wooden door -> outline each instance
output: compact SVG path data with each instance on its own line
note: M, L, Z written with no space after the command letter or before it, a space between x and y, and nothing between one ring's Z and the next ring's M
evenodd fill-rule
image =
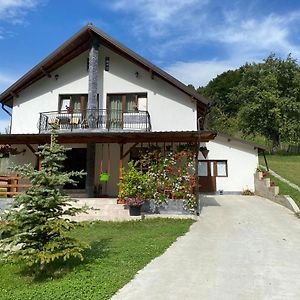
M199 161L199 178L198 176L199 184L199 191L202 192L212 192L210 193L216 192L216 177L214 173L214 165L212 161Z
M86 171L86 164L87 152L86 148L72 148L71 150L67 151L67 157L64 163L64 171L68 172L73 171L79 171L83 170ZM81 178L77 177L72 178L78 182L76 186L69 184L65 185L64 188L67 189L85 189L86 176L82 176Z

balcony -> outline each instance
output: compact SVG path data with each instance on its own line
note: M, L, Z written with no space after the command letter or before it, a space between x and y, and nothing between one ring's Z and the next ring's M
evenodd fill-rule
M41 133L49 133L54 123L59 124L59 130L64 132L73 131L104 131L102 132L111 131L119 132L126 131L151 131L151 125L149 111L143 111L125 112L118 110L94 109L88 109L80 112L60 111L44 112L40 113L40 117L38 125L39 131Z

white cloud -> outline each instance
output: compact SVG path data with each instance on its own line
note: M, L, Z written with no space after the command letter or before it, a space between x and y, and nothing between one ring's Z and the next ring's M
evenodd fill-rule
M192 7L192 9L196 5L203 5L209 2L209 0L157 0L118 0L112 3L112 8L116 10L124 10L137 11L153 21L161 23L161 22L166 23L172 21L174 21L172 17L180 12L183 14L185 9Z
M131 29L137 36L145 33L152 37L162 37L171 34L178 30L180 32L186 28L190 28L190 24L196 24L196 19L202 19L203 15L197 14L198 10L210 2L210 0L132 0L116 0L111 2L111 7L113 10L117 10L134 13L133 21L131 25ZM195 14L196 18L195 20L191 18L191 14Z
M212 41L216 41L221 43L226 47L230 47L235 53L250 53L254 56L263 52L274 52L282 54L287 54L291 51L295 55L300 55L299 47L291 42L291 32L295 24L294 23L300 15L300 12L293 12L295 13L280 16L273 14L268 15L261 19L247 18L249 19L243 19L235 17L231 20L227 20L226 26L221 26L217 29L211 30L207 33L207 38Z
M144 42L144 46L155 56L157 61L164 61L165 69L179 79L187 83L192 83L196 85L203 85L218 74L229 69L236 68L247 62L260 61L271 53L284 57L291 52L293 57L300 57L300 45L292 40L293 32L299 28L300 10L281 14L276 14L271 12L262 14L253 3L247 7L243 2L233 1L231 5L212 0L116 0L110 2L112 8L130 14L132 22L129 27L133 34ZM212 45L216 53L215 59L211 61L201 59L201 46L208 48ZM185 62L181 56L180 61L168 64L168 60L178 57L181 50L186 56ZM189 57L189 49L200 49L198 58L193 50L193 55Z
M39 5L40 5L43 0L0 0L0 20L2 21L4 20L14 24L23 23L24 21L24 17L27 13L29 10L33 10L34 9Z
M265 17L259 20L254 18L242 19L236 15L227 17L227 25L222 24L200 33L194 41L201 38L202 40L219 46L226 58L220 57L210 61L200 59L196 61L190 62L190 59L187 55L187 62L182 61L166 66L166 71L185 83L191 83L196 87L204 85L221 73L230 69L235 69L247 62L257 62L268 56L271 52L277 55L285 57L290 53L296 58L300 58L300 47L291 40L291 33L295 22L300 15L300 11L284 16L280 16L272 14ZM173 49L173 47L179 47L183 44L189 43L188 37L184 37L184 40L179 42L173 41L168 42L159 49L159 54L168 53L168 49ZM168 47L174 43L174 46Z
M178 62L167 67L165 70L173 76L186 84L193 84L197 88L200 86L205 86L211 79L224 72L231 69L235 69L239 67L238 63L234 61L227 60L221 61L214 60L210 61L185 62Z

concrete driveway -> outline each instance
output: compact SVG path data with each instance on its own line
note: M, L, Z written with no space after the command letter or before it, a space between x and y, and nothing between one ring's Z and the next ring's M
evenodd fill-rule
M285 208L260 197L242 196L223 196L206 197L203 210L198 222L192 225L190 232L180 238L161 256L154 260L138 273L134 279L117 293L112 299L137 299L141 300L152 299L163 299L240 300L271 300L276 299L281 300L300 299L300 220L296 218L292 212Z

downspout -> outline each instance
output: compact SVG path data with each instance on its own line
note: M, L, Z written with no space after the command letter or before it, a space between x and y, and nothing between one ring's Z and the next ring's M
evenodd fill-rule
M10 120L9 133L11 133L11 129L12 117L12 113L5 108L5 104L3 102L2 105L2 110L7 113L10 117Z
M10 112L5 108L5 104L3 102L2 105L2 110L6 112L11 118L12 116L11 112Z

